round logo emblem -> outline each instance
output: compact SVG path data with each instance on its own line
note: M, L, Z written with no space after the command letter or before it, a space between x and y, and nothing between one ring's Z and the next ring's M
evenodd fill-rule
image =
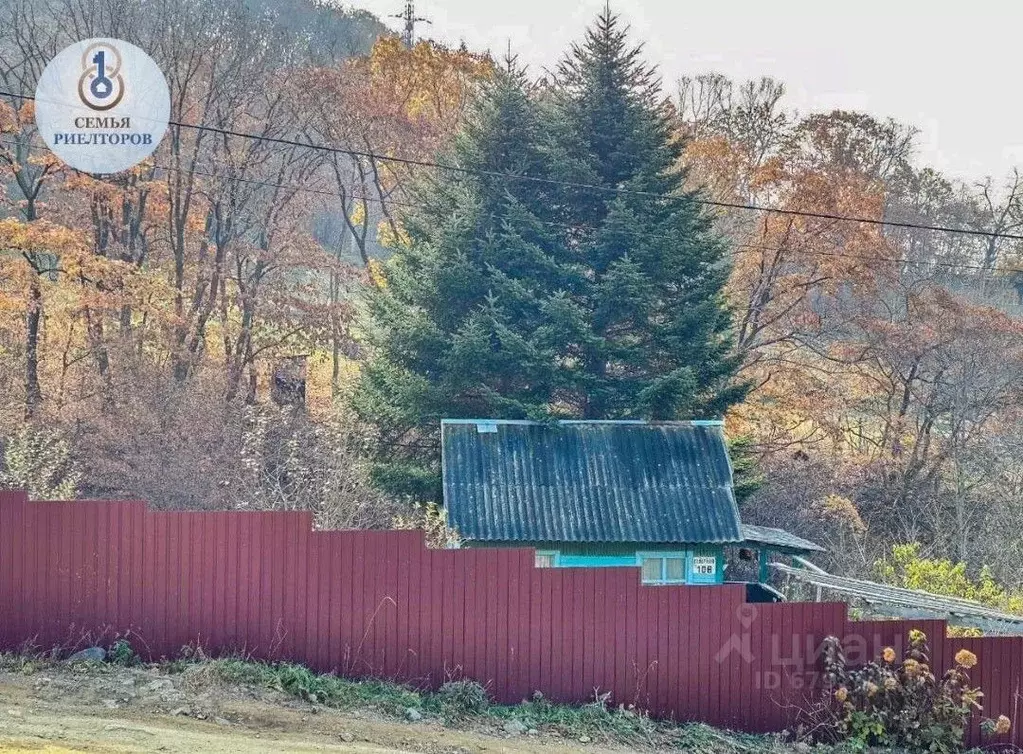
M49 62L37 84L35 106L37 126L45 143L66 164L83 172L105 174L126 170L148 157L158 146L166 130L170 115L170 95L164 76L154 61L140 48L121 40L98 38L77 42L64 49Z

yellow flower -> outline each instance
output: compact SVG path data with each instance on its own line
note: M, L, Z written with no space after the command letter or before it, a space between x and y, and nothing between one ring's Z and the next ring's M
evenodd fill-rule
M866 692L868 697L872 696L878 692L879 688L877 685L872 682L867 682L865 686Z
M977 663L977 658L975 654L965 649L961 649L956 654L954 659L957 664L967 669L974 667Z
M912 629L909 633L909 637L912 644L920 644L926 640L926 634L918 629Z
M919 663L915 659L909 658L903 662L904 669L907 675L912 676L916 676L919 672Z
M997 719L994 730L998 734L1003 735L1009 732L1011 728L1011 721L1006 715L1000 715Z
M890 691L895 689L898 685L898 680L894 677L890 676L885 679L884 684L885 688Z
M889 663L893 663L896 659L896 655L895 650L891 647L886 647L883 651L882 655L885 662Z
M835 698L840 702L845 702L847 698L848 694L847 690L844 686L837 689L834 694Z

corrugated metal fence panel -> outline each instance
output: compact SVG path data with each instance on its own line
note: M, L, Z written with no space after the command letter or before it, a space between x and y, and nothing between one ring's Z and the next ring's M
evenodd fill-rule
M780 730L793 724L819 694L820 646L826 635L842 636L848 656L870 659L888 645L903 650L910 627L919 627L931 636L936 669L946 668L959 648L969 648L981 660L971 679L984 689L987 715L1007 714L1013 721L1012 742L1020 742L1019 695L1023 661L1023 638L945 639L942 621L848 621L843 603L745 604L742 585L649 587L640 585L637 568L536 569L529 549L427 550L421 532L314 532L305 513L153 512L136 502L29 503L24 496L0 492L0 647L13 650L24 644L71 649L129 634L139 653L151 658L176 656L184 645L200 644L206 651L302 662L320 671L393 679L433 688L454 677L480 680L500 702L516 703L538 690L556 701L586 702L608 691L614 704L632 704L661 717L694 720L750 731ZM980 742L976 720L970 740Z

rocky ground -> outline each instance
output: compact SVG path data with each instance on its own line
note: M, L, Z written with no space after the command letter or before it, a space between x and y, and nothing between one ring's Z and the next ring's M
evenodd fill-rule
M8 665L0 674L0 751L95 752L427 752L433 754L464 754L479 752L547 752L551 754L595 754L630 751L679 751L679 742L617 743L569 733L529 728L514 720L475 720L455 728L412 708L399 717L368 704L364 708L341 711L256 685L222 682L209 665L197 664L170 674L165 668L32 662ZM707 728L686 750L707 752L758 752L782 749L753 747Z

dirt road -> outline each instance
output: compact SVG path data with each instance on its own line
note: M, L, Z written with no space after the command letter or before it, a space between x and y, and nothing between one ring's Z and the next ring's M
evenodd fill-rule
M46 752L63 754L83 752L164 752L173 754L223 752L348 752L364 754L399 752L424 752L428 754L466 754L484 752L519 754L540 751L550 754L620 754L624 751L546 737L452 730L430 722L405 723L388 720L370 711L343 713L283 698L277 699L235 690L181 689L164 678L148 671L121 672L98 677L45 670L29 675L0 672L0 752Z

